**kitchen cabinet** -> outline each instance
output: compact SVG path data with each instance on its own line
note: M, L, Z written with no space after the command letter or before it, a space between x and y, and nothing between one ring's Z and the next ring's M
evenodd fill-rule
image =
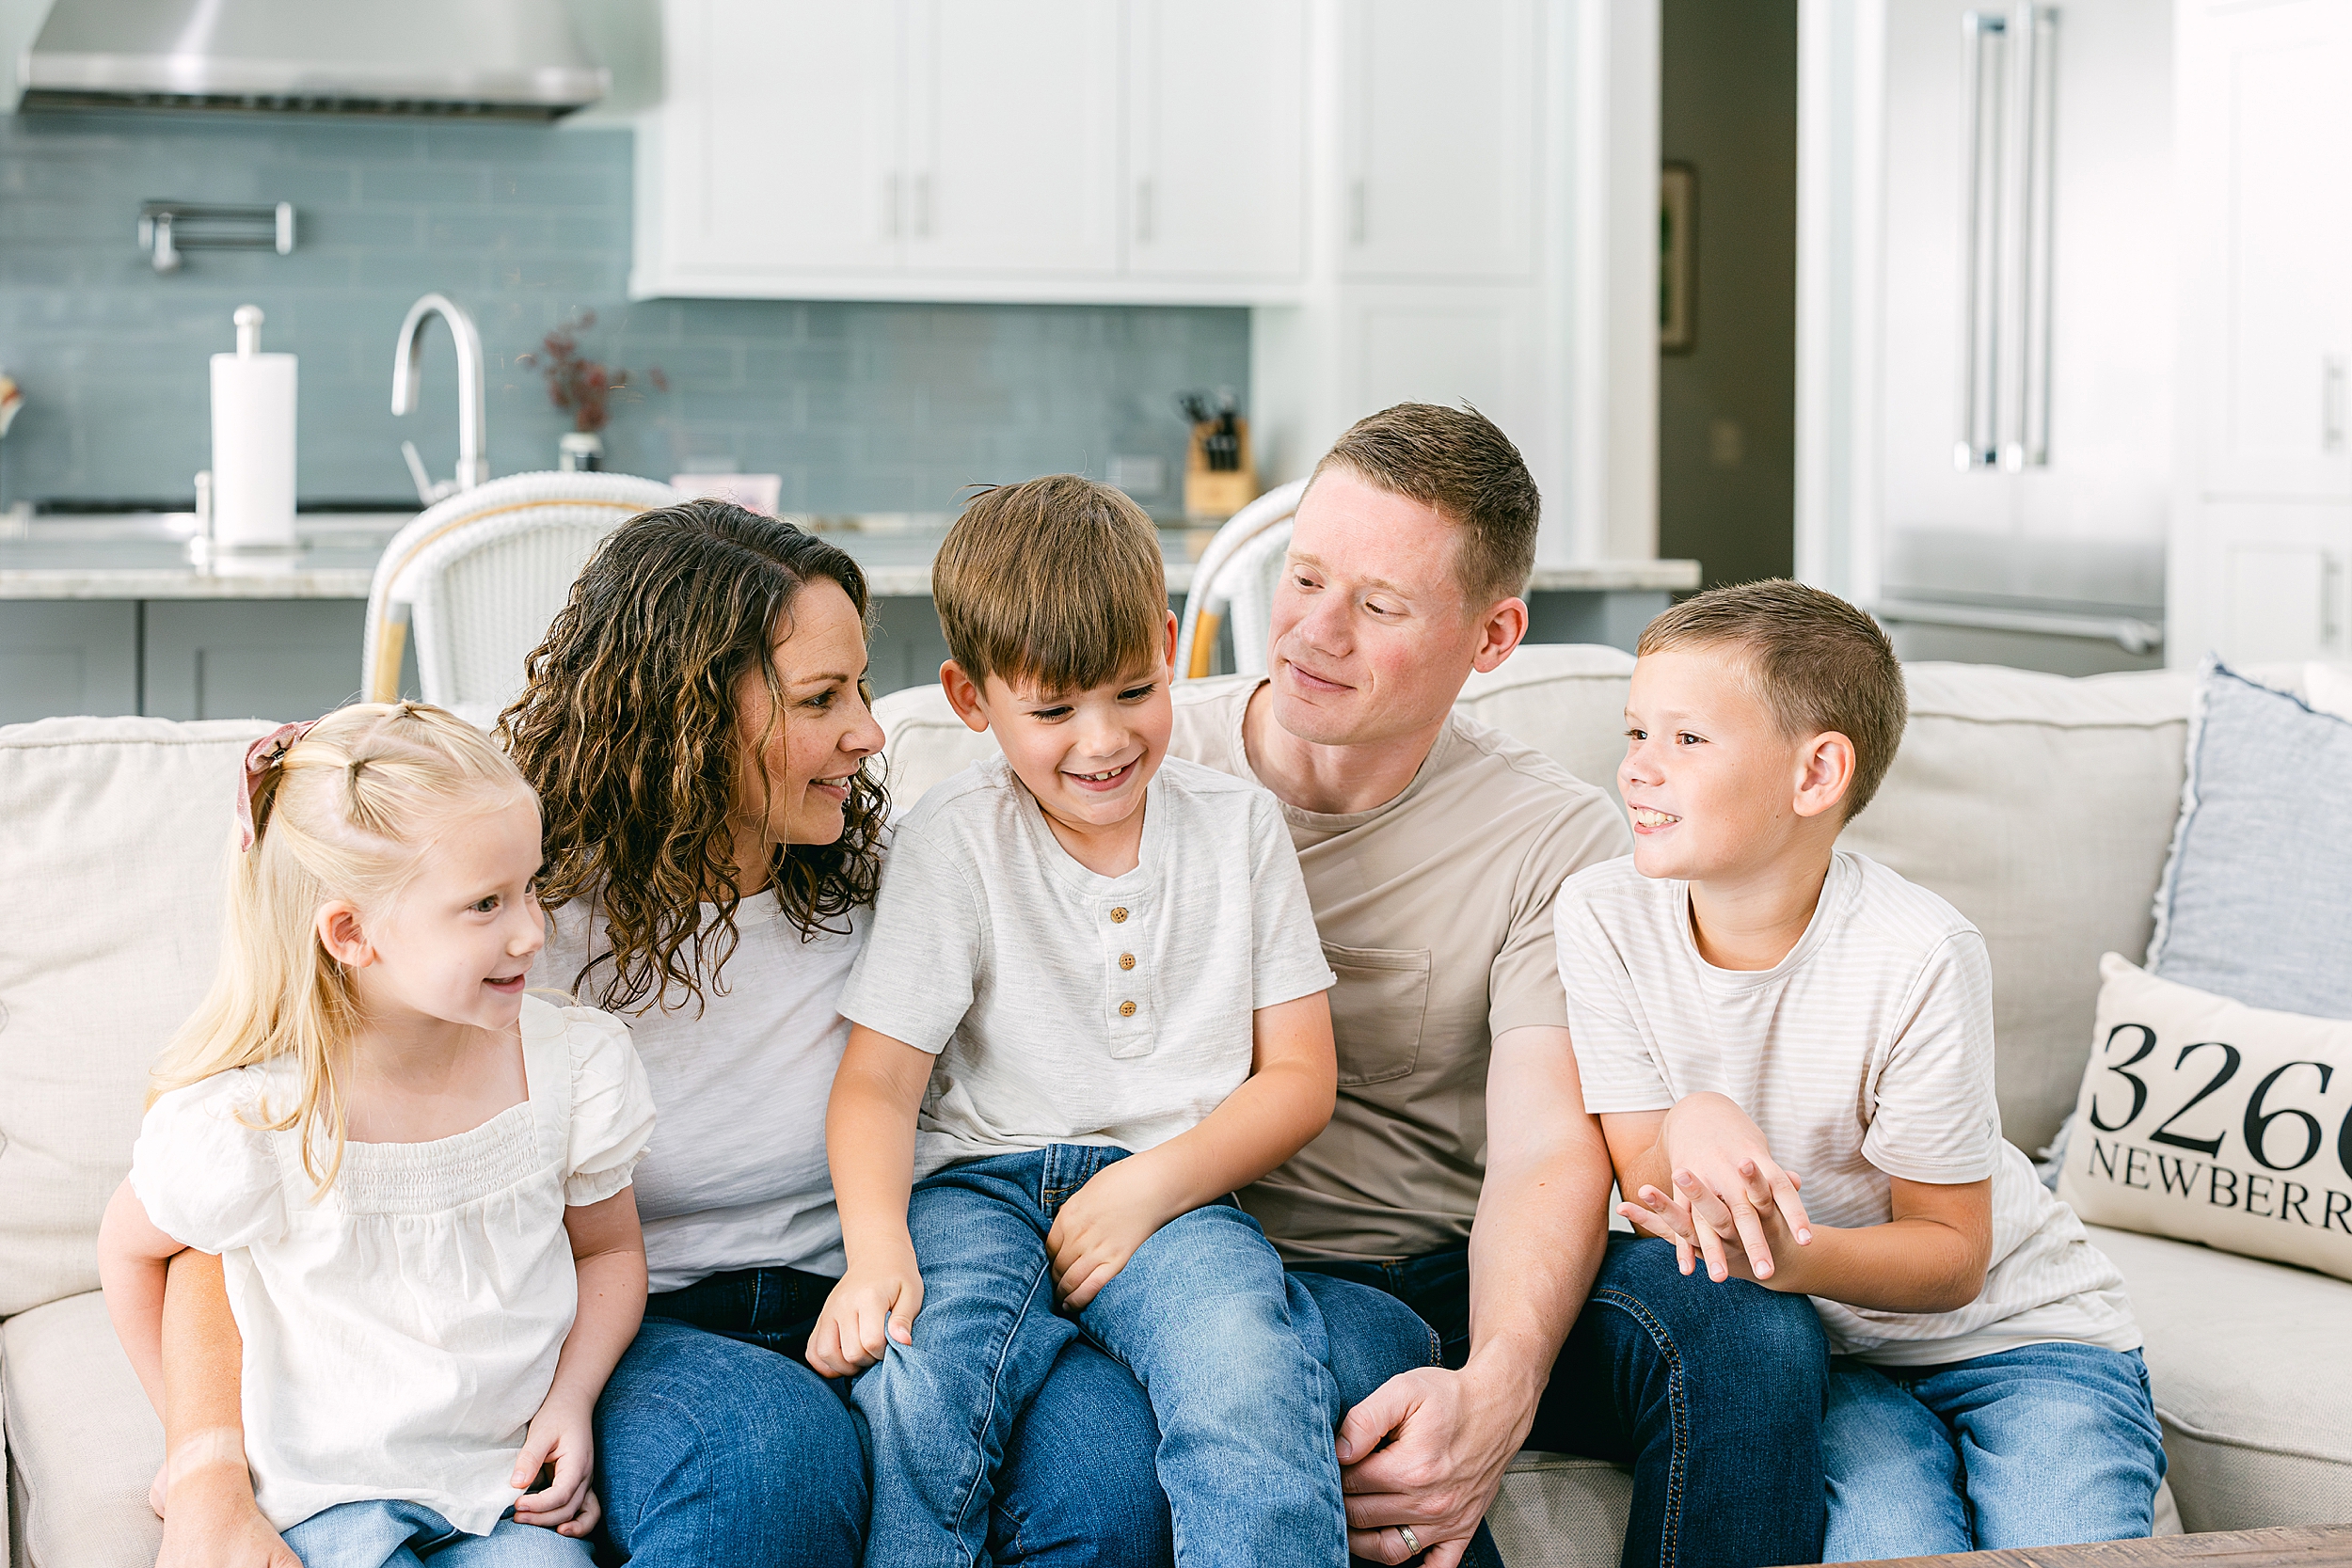
M1539 87L1543 70L1539 8L1518 0L1451 0L1441 8L1418 0L1349 0L1343 12L1343 157L1345 173L1344 274L1351 278L1394 280L1525 279L1534 267Z
M632 295L1246 304L1295 278L1305 191L1300 101L1304 92L1306 0L1216 0L1184 6L1154 0L882 0L849 7L799 0L664 0L664 100L640 120Z
M2182 197L2198 220L2184 225L2190 304L2184 315L2202 461L2200 489L2208 496L2352 499L2352 440L2347 440L2347 367L2352 365L2352 188L2334 175L2344 148L2352 145L2352 100L2341 87L2352 69L2352 5L2345 0L2277 0L2249 6L2192 5L2182 8L2179 105Z
M364 600L146 600L140 654L145 714L176 720L310 719L358 698L360 686Z
M1301 175L1305 154L1309 29L1305 0L1135 0L1128 14L1128 276L1140 279L1235 278L1295 283L1304 266L1308 208Z
M0 724L23 723L57 714L122 715L138 713L138 606L129 601L61 601L0 602Z
M2336 175L2342 148L2352 141L2352 103L2339 88L2352 64L2352 0L2191 1L2176 12L2175 96L2179 124L2181 395L2169 578L2168 658L2191 665L2209 649L2234 662L2350 657L2346 577L2352 562L2352 439L2346 368L2352 365L2352 193Z

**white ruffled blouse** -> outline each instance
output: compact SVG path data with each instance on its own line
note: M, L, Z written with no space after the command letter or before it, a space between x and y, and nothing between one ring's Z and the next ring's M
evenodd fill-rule
M291 1108L299 1082L290 1060L231 1070L163 1096L146 1115L130 1178L153 1224L190 1247L222 1255L229 1298L244 1340L242 1392L246 1450L261 1509L279 1530L337 1504L377 1497L420 1502L469 1534L485 1534L519 1495L507 1477L551 1381L576 1311L578 1287L563 1212L606 1199L628 1186L654 1125L652 1095L625 1024L606 1013L524 998L520 1022L529 1099L464 1133L421 1144L348 1143L335 1185L315 1203L294 1131L259 1131L257 1107Z

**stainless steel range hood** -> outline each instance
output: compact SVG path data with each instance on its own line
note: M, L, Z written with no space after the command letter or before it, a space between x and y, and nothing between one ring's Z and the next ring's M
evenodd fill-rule
M57 0L20 67L21 108L102 107L402 114L550 119L595 102L609 88L609 72L585 55L559 0Z

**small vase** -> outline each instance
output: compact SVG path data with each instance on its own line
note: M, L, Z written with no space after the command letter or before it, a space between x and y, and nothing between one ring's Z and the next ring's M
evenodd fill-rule
M601 471L605 445L599 433L568 432L562 435L559 441L559 470L565 472Z

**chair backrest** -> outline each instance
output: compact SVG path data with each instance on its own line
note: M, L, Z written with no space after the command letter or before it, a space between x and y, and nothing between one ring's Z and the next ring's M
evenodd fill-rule
M543 472L509 476L453 496L420 515L389 544L375 572L366 622L362 689L371 702L396 698L404 642L414 635L421 697L485 727L522 690L525 657L541 639L588 558L604 537L637 513L679 501L681 494L657 482L615 474Z
M1237 513L1217 531L1196 565L1181 625L1176 670L1178 680L1213 674L1217 634L1232 612L1237 665L1244 673L1263 673L1269 629L1272 582L1288 543L1291 519L1308 483L1299 479L1273 489Z

